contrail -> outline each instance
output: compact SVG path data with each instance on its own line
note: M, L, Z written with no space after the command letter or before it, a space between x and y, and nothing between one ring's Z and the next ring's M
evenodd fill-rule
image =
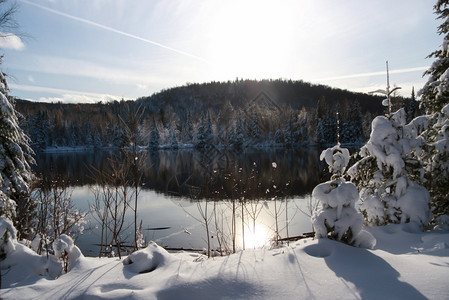
M24 3L34 6L52 13L74 20L87 24L112 32L131 38L145 42L164 49L186 56L206 63L210 63L208 61L202 58L192 54L170 47L148 39L144 38L125 32L115 29L111 27L100 24L83 18L78 17L56 10L37 4L27 0L18 0Z
M357 74L347 75L333 77L323 78L312 80L315 81L324 81L337 80L344 79L359 78L364 77L375 76L386 75L386 71L381 71L377 72L361 73ZM412 72L428 70L428 66L424 67L418 67L402 69L392 70L389 71L390 74L396 74Z

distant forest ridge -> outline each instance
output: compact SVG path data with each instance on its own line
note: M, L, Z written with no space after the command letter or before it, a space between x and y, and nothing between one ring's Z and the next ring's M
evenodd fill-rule
M104 103L84 104L44 103L16 99L16 109L22 114L21 125L30 137L32 146L38 151L51 147L124 147L134 145L147 146L154 150L161 148L175 148L187 146L202 148L221 146L237 148L252 147L294 147L295 145L330 144L337 142L337 129L341 143L363 143L369 135L371 122L374 116L384 113L385 109L381 104L383 97L376 96L307 83L302 81L282 80L238 80L233 81L193 84L167 89L149 96L127 101L123 100ZM417 114L417 103L412 94L410 98L395 97L393 102L395 107L404 107L410 117Z

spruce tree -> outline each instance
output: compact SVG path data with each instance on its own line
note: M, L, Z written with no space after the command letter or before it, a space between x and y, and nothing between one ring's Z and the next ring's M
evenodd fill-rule
M159 138L160 138L158 129L157 128L155 121L154 120L151 126L150 132L149 149L152 151L158 150L159 146Z
M206 147L206 131L205 118L203 114L200 121L200 122L197 128L196 137L196 145L195 143L196 148L197 148L201 149Z
M418 121L405 125L405 112L403 108L387 116L377 116L372 123L372 129L370 138L366 144L360 151L361 159L348 170L351 180L356 183L360 193L361 203L360 208L367 222L372 225L384 225L390 223L398 223L415 222L425 226L430 220L431 215L429 205L430 196L426 188L419 184L422 180L422 167L421 162L413 157L413 153L421 153L423 145L422 139L418 138L419 119Z
M14 107L14 102L12 98L8 97L8 86L4 74L0 71L0 170L0 214L16 221L16 226L20 228L18 223L21 215L26 215L26 212L22 212L22 207L29 207L28 203L29 199L28 194L30 191L29 185L32 179L32 174L30 165L34 163L33 152L29 145L29 139L20 127L18 122L17 113ZM18 213L16 214L16 204Z
M354 101L347 109L347 113L343 114L344 119L340 120L340 139L342 143L358 143L364 141L363 128L363 123L361 109L358 101Z
M419 103L416 99L414 88L413 86L412 89L411 98L409 99L407 99L405 107L407 115L407 123L410 123L411 121L412 120L419 115Z
M169 124L169 140L170 148L173 149L178 149L178 143L176 131L173 125L171 124Z
M421 97L421 105L425 110L427 114L439 113L444 106L449 102L449 20L449 0L438 0L434 7L435 12L443 22L438 28L438 33L443 36L443 41L440 49L435 51L427 57L436 59L424 74L430 77L422 89L418 93Z
M251 125L249 129L249 135L252 144L256 144L259 142L260 142L261 137L261 133L260 128L259 119L258 115L256 111L254 111L252 117L251 121Z
M424 86L418 93L421 97L421 107L424 108L427 114L426 119L427 126L422 135L426 142L427 146L420 157L426 165L426 176L425 184L430 192L432 209L435 216L449 215L449 124L449 24L449 0L438 0L434 7L435 12L443 22L438 28L438 33L443 36L443 41L440 49L433 52L428 56L436 58L429 69L424 74L429 76L428 80Z
M230 142L233 148L239 150L243 148L244 144L244 142L243 123L241 119L241 115L239 113L236 123L235 128L234 130L234 126L232 126L231 131Z
M348 244L363 247L372 248L375 244L375 238L370 234L362 229L363 217L357 210L355 205L359 198L358 192L354 184L346 181L343 177L344 172L349 162L349 151L338 144L321 152L320 160L325 160L329 166L329 170L332 174L331 180L320 184L315 187L312 193L312 197L321 203L313 213L311 219L314 229L316 238L329 238L341 241Z

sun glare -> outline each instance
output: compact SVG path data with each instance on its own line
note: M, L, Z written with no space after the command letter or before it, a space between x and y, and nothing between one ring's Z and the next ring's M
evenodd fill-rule
M268 1L231 1L225 2L224 7L216 11L215 19L209 29L209 40L208 51L209 59L213 64L218 75L233 77L259 78L278 77L285 73L285 68L288 64L292 30L292 12L282 2Z
M245 248L257 248L261 247L265 245L269 242L270 237L268 228L266 226L256 222L255 227L255 231L252 223L250 226L246 226L245 229Z

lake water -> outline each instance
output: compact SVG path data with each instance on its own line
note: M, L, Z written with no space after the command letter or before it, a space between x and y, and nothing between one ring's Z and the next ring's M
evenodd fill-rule
M231 243L230 231L235 230L236 248L265 246L278 232L280 237L295 236L312 230L308 214L311 190L326 177L323 164L319 160L319 151L314 149L275 149L273 150L249 150L241 152L210 150L203 152L193 150L161 151L138 157L138 163L142 168L141 190L138 202L138 223L142 222L145 241L155 240L160 245L176 248L192 248L197 249L207 247L207 236L205 228L205 218L208 222L210 242L213 249L220 245L229 248ZM65 181L70 187L74 204L80 211L88 211L93 201L93 191L97 186L91 172L92 168L100 170L105 168L110 158L118 153L114 151L87 151L85 152L70 152L38 153L34 170L45 178L59 178ZM85 255L97 256L99 252L100 230L93 214L88 214L87 230L78 239L77 243ZM127 243L133 243L133 216L129 210L125 223L128 228L122 232L122 240ZM231 225L235 215L235 227ZM154 228L166 228L158 230Z

